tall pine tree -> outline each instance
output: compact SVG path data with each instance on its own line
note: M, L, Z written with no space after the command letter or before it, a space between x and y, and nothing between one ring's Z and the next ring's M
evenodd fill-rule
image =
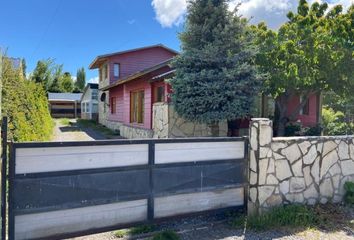
M243 118L249 115L260 85L260 77L253 62L256 52L252 43L253 39L247 30L247 21L239 17L236 11L230 12L226 0L197 0L189 2L187 18L184 31L180 34L181 46L181 53L172 64L176 70L175 76L171 81L173 91L172 98L176 112L185 119L192 121L210 124L213 136L219 135L218 122L225 120L233 120L237 118Z
M85 82L86 77L85 70L82 66L82 68L78 69L76 77L77 77L76 79L75 86L79 91L83 91L83 90L85 87L86 80Z

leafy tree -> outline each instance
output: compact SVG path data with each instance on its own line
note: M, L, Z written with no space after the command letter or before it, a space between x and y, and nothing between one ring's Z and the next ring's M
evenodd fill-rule
M85 70L82 66L82 68L78 69L76 77L77 77L75 84L75 86L78 90L83 91L84 87L85 89L86 79L85 81L86 77Z
M7 58L3 58L3 67L1 73L1 78L3 83L2 96L2 111L3 115L8 117L9 123L9 139L16 141L42 141L50 139L52 132L53 124L48 107L48 102L45 91L41 83L36 83L33 81L26 81L21 70L13 68L11 61Z
M44 60L38 61L35 70L33 71L32 78L32 79L34 82L42 84L46 91L47 90L48 90L52 82L52 70L54 61L51 59L46 59L48 60Z
M70 73L69 72L65 72L63 76L62 77L61 82L60 86L61 84L61 90L64 92L72 92L74 89L74 84Z
M61 84L63 76L63 72L62 74L63 69L63 65L56 65L54 69L53 80L48 90L50 92L54 92L58 93L63 92L63 90Z
M300 0L297 13L289 12L287 16L289 21L281 26L277 33L268 29L264 23L259 24L256 30L258 36L257 41L260 51L257 57L257 61L262 71L268 74L268 78L265 82L265 93L270 94L276 99L276 117L277 135L284 135L285 124L289 121L295 121L301 108L305 105L308 99L311 94L320 94L324 91L332 91L341 96L346 96L353 91L354 83L354 60L353 56L354 42L353 34L354 16L354 7L352 6L347 13L342 13L342 6L338 5L326 13L328 7L327 3L320 4L316 2L309 6L306 0ZM290 100L297 95L303 96L302 101L298 104L293 112L289 113L287 107Z
M252 60L256 52L252 44L253 39L247 30L247 21L239 17L236 10L232 12L228 11L227 0L198 0L189 2L187 19L184 31L180 35L182 53L174 59L173 65L176 70L175 76L171 81L173 91L172 98L176 112L182 117L188 120L209 124L214 136L219 135L218 123L223 120L231 120L245 117L249 115L260 84L260 77Z

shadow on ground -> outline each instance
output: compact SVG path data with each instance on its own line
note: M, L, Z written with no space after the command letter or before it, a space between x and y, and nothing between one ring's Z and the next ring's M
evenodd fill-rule
M63 126L59 127L59 130L64 133L67 132L82 132L86 134L90 137L95 140L102 140L109 139L105 135L99 132L88 127L83 127L79 125L75 122L70 122L70 125L68 126Z

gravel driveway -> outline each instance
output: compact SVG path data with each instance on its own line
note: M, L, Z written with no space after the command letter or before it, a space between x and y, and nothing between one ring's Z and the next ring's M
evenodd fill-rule
M64 125L61 123L60 119L55 119L54 121L55 123L54 132L53 136L52 141L86 141L101 140L106 139L106 137L100 133L91 129L84 129L79 127L76 123L76 119L74 119L70 120L70 126Z

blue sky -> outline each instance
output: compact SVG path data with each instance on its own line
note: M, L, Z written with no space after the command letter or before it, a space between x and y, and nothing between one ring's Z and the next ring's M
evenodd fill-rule
M76 75L77 69L82 66L86 68L87 79L97 76L97 71L87 69L90 62L98 55L126 49L159 43L162 43L174 49L179 50L179 42L176 35L180 27L163 27L155 18L155 14L150 1L134 0L106 0L102 1L90 0L13 0L9 1L2 1L1 12L1 18L6 21L0 21L0 47L6 48L9 56L25 58L28 66L27 72L31 72L35 66L37 61L41 59L54 58L57 63L64 63L64 70Z
M181 32L187 5L186 0L9 0L1 2L0 41L0 48L7 49L8 56L25 58L27 63L27 72L33 71L37 61L42 59L53 58L59 64L64 64L64 70L75 76L78 67L85 67L88 80L97 77L97 70L89 70L88 65L97 55L160 43L164 44L173 49L179 50L179 44L177 33ZM291 10L296 10L298 0L230 0L230 9L240 3L239 12L244 16L252 19L252 24L264 20L271 28L276 28L286 21L286 13ZM319 1L327 1L330 5L341 4L347 8L354 0L310 0L310 2Z

